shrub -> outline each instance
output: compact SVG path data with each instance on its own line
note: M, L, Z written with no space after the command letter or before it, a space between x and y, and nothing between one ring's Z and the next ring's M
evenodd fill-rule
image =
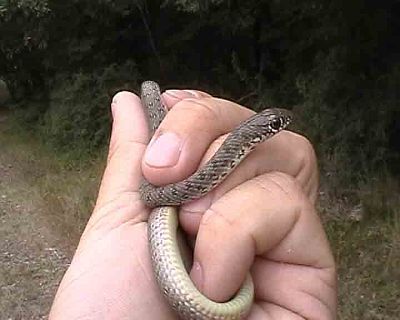
M99 71L91 73L77 73L70 76L59 76L51 92L49 100L49 108L45 113L39 126L39 131L44 140L53 147L62 151L78 148L90 152L104 145L109 135L110 121L110 115L109 108L111 95L120 89L128 89L137 87L137 73L135 64L130 61L120 66L113 64Z

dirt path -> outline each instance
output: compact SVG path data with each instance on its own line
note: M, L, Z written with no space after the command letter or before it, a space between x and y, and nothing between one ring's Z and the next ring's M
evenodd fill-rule
M70 255L63 245L63 240L52 232L35 200L26 196L26 184L24 184L24 174L18 171L18 166L14 166L14 160L11 153L7 152L6 146L0 144L0 320L36 319L46 319L58 284L69 263ZM7 117L2 113L0 117L0 136Z

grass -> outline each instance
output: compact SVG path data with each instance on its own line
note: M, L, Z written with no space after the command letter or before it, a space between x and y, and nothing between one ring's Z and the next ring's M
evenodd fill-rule
M61 157L57 156L31 135L6 121L7 116L0 112L0 278L0 319L47 319L50 306L62 276L67 268L80 236L93 207L104 162L99 155L98 160L71 161L71 155Z
M349 190L349 182L343 189L343 179L339 179L336 175L323 175L320 207L320 211L338 264L339 276L339 319L347 320L362 319L387 320L398 319L400 312L400 214L399 182L387 175L376 176L358 183L358 187ZM0 130L0 142L1 150L7 150L8 157L14 159L12 166L19 174L17 187L8 191L11 197L22 198L26 201L33 201L35 206L40 207L47 223L70 244L71 248L75 246L93 207L104 163L104 153L95 160L72 161L70 157L56 155L36 140L22 131L16 131L12 128ZM339 194L335 191L341 189L347 192Z
M33 207L39 207L49 224L50 228L54 229L57 233L76 244L89 216L92 211L104 165L104 153L100 154L97 159L91 159L87 157L79 161L70 159L79 158L72 152L61 156L54 154L51 150L25 131L12 124L7 126L3 124L0 133L0 139L1 153L7 154L8 159L12 159L13 172L18 172L19 176L14 179L13 189L7 190L11 197L18 199L31 199Z
M327 225L327 229L338 264L340 290L339 303L340 319L397 319L400 312L400 293L399 282L400 276L399 269L400 265L399 226L394 219L385 221L372 220L359 222L343 221L335 221Z
M357 184L353 182L343 185L343 179L334 175L323 176L320 206L320 210L329 239L338 265L339 281L339 319L346 320L360 319L373 320L392 320L399 319L400 307L400 184L395 178L386 173L371 174Z

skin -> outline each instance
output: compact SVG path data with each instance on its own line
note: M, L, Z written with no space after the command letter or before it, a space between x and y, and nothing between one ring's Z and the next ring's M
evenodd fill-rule
M255 149L224 182L208 195L181 208L179 220L186 233L193 237L197 235L191 276L198 288L211 299L222 301L228 299L240 286L249 269L255 282L255 301L248 318L252 320L265 319L336 319L337 292L335 263L323 228L315 208L318 186L317 162L312 146L304 137L288 131L284 131ZM120 92L114 98L112 104L113 124L108 159L95 209L82 236L73 260L60 285L51 310L49 319L177 319L163 298L155 282L151 267L147 239L147 222L149 211L139 199L138 188L143 174L152 183L160 185L181 180L193 172L213 154L226 136L237 124L251 115L252 111L229 101L215 98L203 92L191 90L169 90L161 96L170 111L148 146L148 129L138 96L128 92Z

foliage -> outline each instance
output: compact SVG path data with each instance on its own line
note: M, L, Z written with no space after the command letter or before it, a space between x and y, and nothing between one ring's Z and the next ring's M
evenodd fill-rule
M46 137L46 142L54 146L63 151L67 151L71 148L83 148L89 153L101 146L108 140L109 132L109 115L110 95L108 91L110 84L115 85L119 84L111 94L122 89L127 89L137 87L136 74L136 67L131 61L121 65L112 64L104 69L91 73L78 73L68 76L60 76L52 91L50 98L50 106L48 110L44 115L40 127L40 131L43 137Z
M299 128L306 132L326 160L339 153L352 160L346 163L356 175L399 160L399 126L398 90L400 78L398 56L400 50L399 33L400 4L394 0L378 2L361 0L347 1L307 0L303 1L167 0L162 1L58 0L9 0L0 2L0 77L6 81L14 98L20 101L19 106L31 105L30 109L22 109L37 126L47 140L59 146L78 145L88 140L98 146L104 142L108 103L105 95L126 80L134 87L141 80L152 78L169 87L191 86L228 97L258 108L276 104L294 107L299 115ZM126 65L135 66L132 78L126 78ZM106 70L112 68L115 75L106 81Z
M11 0L0 4L0 32L1 36L0 47L0 75L7 83L9 89L14 98L20 98L25 94L30 94L35 90L44 90L41 62L44 56L44 51L47 45L47 35L46 33L47 21L50 12L47 1L33 0L26 1L20 0Z

